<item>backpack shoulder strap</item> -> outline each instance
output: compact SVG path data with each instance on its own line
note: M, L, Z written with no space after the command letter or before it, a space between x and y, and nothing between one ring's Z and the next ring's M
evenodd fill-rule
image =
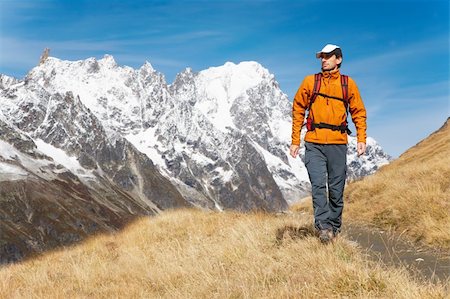
M316 73L314 76L314 85L312 94L310 98L309 104L309 108L310 110L311 106L315 100L320 90L321 85L322 73Z
M319 73L315 74L315 79L313 93L318 93L320 90L322 75L322 73Z
M349 98L348 91L348 76L346 75L341 75L341 84L342 92L344 103L347 108L348 105L348 96Z
M341 84L343 93L343 97L344 99L348 99L348 76L346 75L341 75Z

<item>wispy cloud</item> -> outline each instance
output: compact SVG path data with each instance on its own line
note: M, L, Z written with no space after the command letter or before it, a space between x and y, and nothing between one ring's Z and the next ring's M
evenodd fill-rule
M394 65L401 61L408 59L414 59L409 62L414 64L420 61L422 55L426 53L428 55L439 55L448 61L449 41L448 35L443 35L441 36L437 36L430 39L425 39L412 43L402 45L392 49L385 49L381 54L367 53L364 58L360 58L356 60L351 60L346 66L346 68L351 69L352 72L358 74L377 73L382 72L388 69L390 65Z
M137 68L147 60L160 72L171 78L187 66L199 71L229 61L256 60L274 73L283 91L292 99L304 76L320 70L320 63L314 59L314 52L332 40L344 47L343 73L351 75L357 82L369 113L369 134L380 140L389 152L394 154L414 143L431 131L431 125L438 127L432 116L439 120L448 114L449 74L448 1L419 1L412 6L406 0L372 1L369 5L353 1L333 8L337 15L351 14L353 18L341 18L338 31L334 31L331 23L324 22L324 1L318 1L149 1L145 0L129 1L112 0L108 1L0 0L0 73L21 77L37 63L44 47L51 47L51 55L61 59L76 60L92 57L102 58L104 54L113 54L118 64ZM417 119L426 119L427 123L416 128Z
M27 71L37 63L44 48L49 47L51 51L50 55L65 59L84 59L95 55L114 54L128 63L142 63L147 60L156 65L171 67L176 67L180 69L189 66L187 63L175 58L164 57L160 54L155 54L155 45L162 49L164 45L183 44L188 44L199 40L224 37L223 33L215 31L191 31L187 32L160 37L149 38L145 36L141 36L125 39L88 39L68 40L36 39L9 37L4 34L0 36L0 66L16 70ZM145 49L153 50L151 53Z
M0 35L0 66L9 70L15 70L17 71L22 70L22 71L39 62L39 57L46 45L43 43L35 41L26 41L19 39L5 37L4 35ZM4 71L0 69L0 72L4 72Z
M176 59L166 58L162 56L158 56L145 54L141 54L137 55L132 53L123 53L116 56L117 57L116 61L120 62L127 65L136 67L143 64L147 61L153 65L157 71L165 73L161 69L157 69L161 67L168 68L174 68L180 71L187 66L186 62L181 60Z
M9 67L17 70L26 71L38 63L42 51L48 46L51 50L50 55L59 54L66 56L69 53L79 53L86 56L85 59L99 52L106 54L112 50L117 50L119 43L112 41L97 42L95 41L72 40L66 41L38 40L15 38L9 37L2 35L0 38L0 65L4 67Z
M215 38L219 39L228 38L230 37L226 34L222 32L216 31L207 31L209 30L204 31L200 30L201 31L196 31L186 32L178 34L170 35L162 39L162 42L167 43L183 43L190 42L194 40L205 39Z
M413 146L443 125L446 120L449 116L449 112L448 107L440 107L424 106L419 109L409 109L388 117L373 119L369 122L368 130L368 134L376 139L385 149L391 155L397 157L407 149Z

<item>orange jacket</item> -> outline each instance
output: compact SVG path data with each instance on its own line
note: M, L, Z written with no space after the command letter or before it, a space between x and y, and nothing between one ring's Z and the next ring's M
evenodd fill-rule
M314 86L314 75L310 75L305 77L294 98L292 114L293 119L292 126L292 145L300 145L300 131L305 119L305 112L309 106L309 101L313 92ZM343 102L318 95L317 96L311 107L314 123L318 123L322 122L333 125L341 125L346 119L346 111ZM348 90L349 110L353 122L357 130L357 141L366 143L366 111L357 87L353 79L348 77ZM347 144L347 134L325 128L315 128L315 130L306 132L305 141L322 144ZM343 97L339 70L323 73L320 89L320 93L341 98Z

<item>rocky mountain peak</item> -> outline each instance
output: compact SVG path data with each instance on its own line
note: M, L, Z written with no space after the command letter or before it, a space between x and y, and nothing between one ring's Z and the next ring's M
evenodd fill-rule
M273 74L256 62L229 63L195 73L189 67L177 75L173 84L167 85L163 74L159 73L147 62L139 69L117 65L112 56L106 55L101 59L89 58L85 60L67 61L49 57L40 65L32 69L23 81L0 74L0 196L0 221L2 237L0 244L0 263L18 259L28 252L38 252L49 248L47 244L71 244L96 231L118 228L133 217L157 213L167 208L193 206L209 209L218 209L281 211L286 209L288 202L294 202L309 194L310 186L306 169L301 159L293 159L289 154L291 123L291 104L288 98L280 89ZM390 160L375 140L368 138L368 155L363 158L354 157L356 139L350 136L348 172L351 178L357 178L374 172Z
M105 54L103 58L99 60L99 63L103 66L107 68L112 68L117 67L117 64L113 56L108 54Z
M229 203L234 202L237 208L248 207L248 202L238 205L235 197L237 193L246 195L245 201L250 201L257 206L261 196L265 191L248 184L248 178L253 182L258 175L272 191L272 208L284 206L285 200L294 201L308 193L309 184L305 168L301 159L291 159L288 154L291 123L291 104L288 98L280 89L273 74L254 60L236 63L228 62L221 66L212 67L197 73L188 68L178 74L172 85L167 85L163 74L159 73L147 62L138 70L125 66L118 66L111 55L106 55L101 59L90 58L78 61L64 61L50 57L41 65L33 69L27 77L28 84L13 90L5 87L1 96L10 100L3 110L6 116L11 114L19 106L23 116L13 121L23 130L30 130L48 142L83 157L86 167L95 166L98 158L93 145L103 140L112 147L120 138L124 138L151 160L161 173L171 180L191 203L209 207L231 207ZM355 176L366 175L376 170L378 166L386 162L387 158L374 142L370 160L351 160L349 173ZM239 163L264 163L265 167L258 169L258 174L246 173ZM92 139L85 138L88 132L98 136ZM258 159L250 159L248 155L258 155Z
M0 74L0 89L6 89L10 87L11 85L16 84L20 81L17 79L6 75Z
M145 62L141 67L140 70L142 72L151 73L155 72L155 70L151 64L150 62L146 61Z

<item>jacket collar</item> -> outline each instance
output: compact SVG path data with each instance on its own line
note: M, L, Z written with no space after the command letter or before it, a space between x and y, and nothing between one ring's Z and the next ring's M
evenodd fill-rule
M340 73L339 69L335 69L337 70L327 71L322 71L323 77L327 78L331 78L335 79L339 78L340 74Z

